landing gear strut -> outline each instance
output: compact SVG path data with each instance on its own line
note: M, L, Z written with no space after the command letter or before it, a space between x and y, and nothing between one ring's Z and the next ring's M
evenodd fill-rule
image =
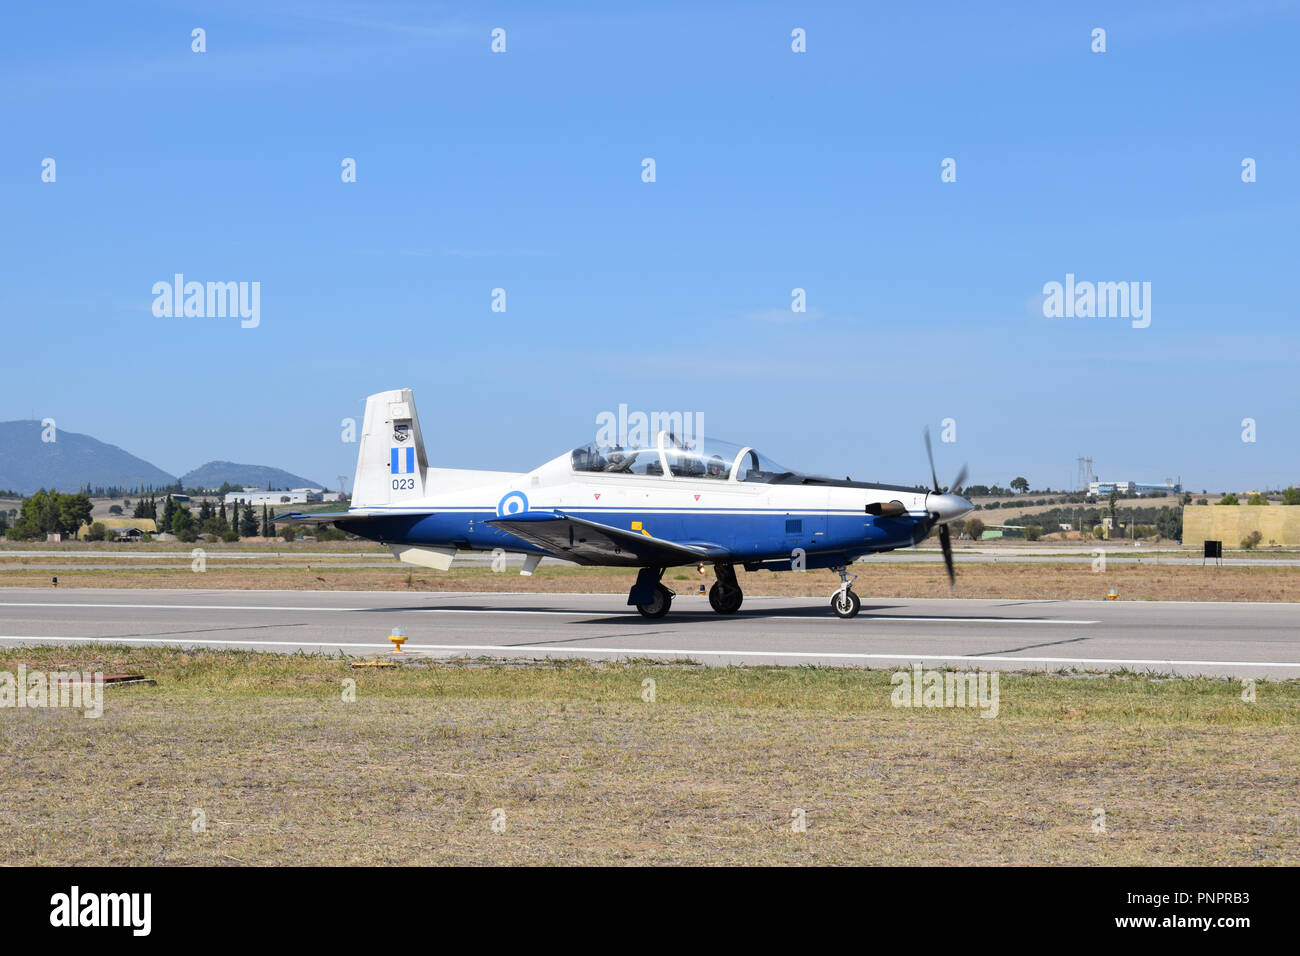
M639 613L648 618L660 618L668 613L675 593L660 583L665 568L647 568L640 569L638 577L629 593L628 604L635 605Z
M831 606L837 616L843 619L854 618L859 612L861 604L860 599L852 589L851 584L856 579L856 575L849 575L845 566L831 568L838 573L841 579L841 586L832 595L830 601Z
M715 567L716 580L709 592L709 603L717 613L727 615L738 611L743 601L743 592L738 583L732 564L718 563Z

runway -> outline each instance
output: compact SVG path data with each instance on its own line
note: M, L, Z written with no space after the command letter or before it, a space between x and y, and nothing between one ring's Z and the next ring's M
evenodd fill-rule
M479 657L691 660L710 665L746 664L893 667L909 664L1011 670L1113 670L1279 679L1300 678L1300 604L876 599L864 595L861 615L849 621L835 618L823 598L747 597L740 613L726 618L712 612L703 597L678 596L668 617L649 621L625 605L625 595L507 593L67 589L6 589L0 592L0 645L113 643L361 655L389 653L391 629L401 627L408 639L404 653L442 657Z

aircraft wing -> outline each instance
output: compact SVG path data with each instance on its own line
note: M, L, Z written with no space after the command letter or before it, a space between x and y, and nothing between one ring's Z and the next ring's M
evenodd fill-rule
M686 545L654 537L642 532L622 529L551 511L534 511L490 520L486 522L561 558L585 565L663 566L668 567L707 561L727 554L723 549L697 545Z
M403 517L428 515L435 512L430 508L413 509L363 509L337 512L288 513L272 517L272 522L290 522L302 524L325 524L337 521L363 520L384 517Z

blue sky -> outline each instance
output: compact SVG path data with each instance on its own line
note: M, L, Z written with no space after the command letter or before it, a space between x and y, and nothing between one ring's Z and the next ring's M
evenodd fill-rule
M0 46L0 244L4 363L0 419L48 416L180 473L212 458L272 464L325 481L353 470L356 446L341 442L341 425L373 390L414 387L431 460L442 465L525 470L593 436L598 413L618 408L702 412L711 435L756 446L791 467L886 481L919 481L927 474L920 428L954 417L958 442L935 447L942 481L968 460L974 482L1068 486L1078 454L1092 455L1101 477L1150 481L1178 474L1193 489L1298 483L1296 229L1300 216L1300 10L1295 2L936 4L520 4L302 3L24 4L9 11ZM1151 282L1152 325L1135 330L1125 318L1043 318L1041 287L1070 273L1082 280ZM261 282L261 325L245 330L235 318L155 318L151 286L179 272L192 280ZM807 290L807 313L790 312L792 288ZM357 160L357 183L340 182L343 157ZM1257 160L1258 182L1241 182L1242 158ZM192 28L206 29L207 53L191 53ZM957 182L940 182L941 160L956 159ZM807 53L790 51L793 28L807 30ZM507 312L491 312L491 289L506 289ZM507 53L489 51L495 27L506 29ZM657 182L641 182L642 158L655 158ZM57 182L41 182L43 158L56 159ZM1091 52L1093 28L1106 29L1106 53ZM1245 417L1257 420L1257 442L1240 440Z

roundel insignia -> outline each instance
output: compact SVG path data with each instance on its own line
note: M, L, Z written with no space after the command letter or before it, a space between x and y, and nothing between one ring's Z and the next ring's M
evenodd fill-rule
M507 517L529 511L528 498L522 492L512 491L504 495L500 500L497 507L497 517Z

